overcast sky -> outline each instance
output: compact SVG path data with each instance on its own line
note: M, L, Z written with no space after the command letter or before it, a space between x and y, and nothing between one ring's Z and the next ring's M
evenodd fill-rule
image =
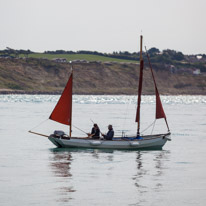
M59 49L76 51L81 50L86 50L103 52L124 51L134 52L139 51L139 35L142 33L144 37L144 44L147 48L156 47L161 50L166 49L173 49L188 54L193 54L206 53L206 0L0 0L0 50L9 47L16 49L28 49L41 52L48 50L57 50Z

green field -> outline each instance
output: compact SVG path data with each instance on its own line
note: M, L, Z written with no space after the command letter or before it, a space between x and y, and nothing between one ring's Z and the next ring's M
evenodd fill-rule
M33 54L29 54L29 57L38 58L42 58L51 59L49 60L56 58L64 58L68 60L66 61L80 60L93 61L110 62L126 62L137 63L137 62L132 60L128 60L113 58L96 55L82 54L49 54L39 53L35 53Z

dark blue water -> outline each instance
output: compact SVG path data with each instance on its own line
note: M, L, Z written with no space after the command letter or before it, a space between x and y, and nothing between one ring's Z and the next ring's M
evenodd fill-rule
M69 129L66 127L62 127L54 122L45 121L49 116L58 98L57 96L1 95L0 100L0 135L1 139L0 162L0 205L88 205L158 205L206 205L206 199L206 96L168 96L162 97L172 135L172 141L167 143L161 151L130 151L62 149L57 149L47 138L33 135L27 132L30 128L48 135L57 129ZM136 126L134 122L136 106L135 105L136 97L130 96L74 96L73 124L87 133L91 129L93 120L98 123L102 131L106 132L107 124L113 124L116 135L121 134L122 130L127 134L135 134ZM154 120L154 97L150 96L143 97L141 130L145 130ZM153 132L167 131L163 120L158 120L155 126ZM86 136L80 130L73 128L73 136ZM152 126L143 133L148 134L152 132Z

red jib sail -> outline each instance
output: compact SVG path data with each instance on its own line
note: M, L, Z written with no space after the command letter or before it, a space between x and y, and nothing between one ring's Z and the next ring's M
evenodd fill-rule
M66 86L56 106L50 116L49 119L53 120L66 125L71 125L72 107L72 82L73 74L71 74Z

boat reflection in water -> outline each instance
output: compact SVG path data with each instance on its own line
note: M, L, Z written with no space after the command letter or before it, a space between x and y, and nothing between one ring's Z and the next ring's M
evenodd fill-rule
M160 151L149 152L142 151L138 151L137 153L136 162L137 164L136 169L136 174L133 176L134 184L138 190L139 199L139 203L137 204L141 205L149 201L146 194L149 192L150 194L153 193L161 192L163 189L163 182L165 182L164 177L166 174L167 169L168 169L166 165L170 158L170 151L165 151ZM152 159L149 161L150 157ZM153 201L155 200L150 200Z
M58 177L57 182L56 182L58 186L57 189L55 186L54 192L58 194L57 195L58 199L55 201L60 202L69 202L72 198L70 194L75 192L75 190L71 183L72 177L71 169L72 157L72 153L69 151L64 150L56 148L57 149L52 149L50 150L52 155L51 154L50 161L50 166L51 170L55 177Z
M157 200L164 189L165 179L167 175L168 167L170 156L170 151L125 151L109 150L87 149L75 149L58 148L54 149L51 149L50 163L49 165L54 179L55 177L55 183L54 191L55 201L62 204L67 203L74 205L82 204L81 200L85 200L83 205L102 205L101 199L104 199L104 202L111 205L116 205L114 204L110 204L114 197L116 198L118 204L126 205L130 203L137 205L144 205L144 203L149 203ZM132 198L129 200L124 198L123 194L127 195L131 194ZM150 199L155 196L155 199Z

